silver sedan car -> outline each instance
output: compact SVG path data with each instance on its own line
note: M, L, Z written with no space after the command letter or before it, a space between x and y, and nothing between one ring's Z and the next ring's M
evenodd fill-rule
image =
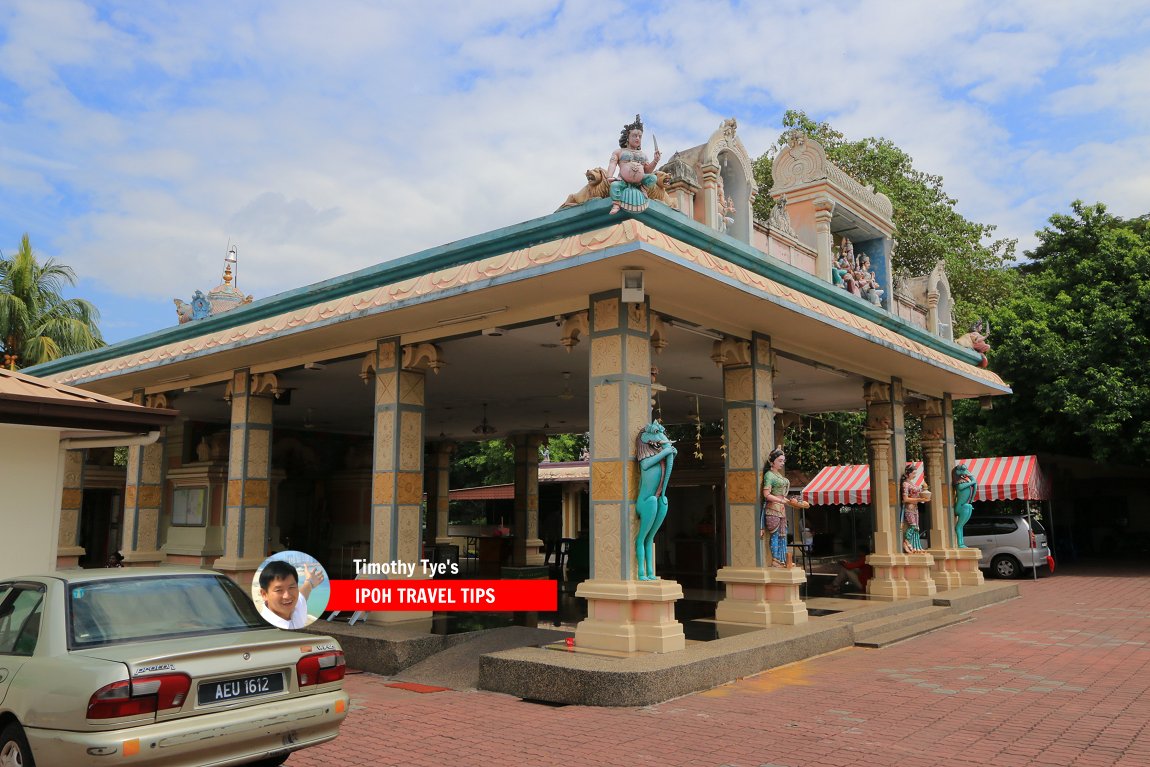
M292 751L335 739L350 702L342 687L345 668L343 651L333 638L271 628L265 623L244 591L225 576L204 569L158 568L65 571L0 581L0 767L79 767L85 765L196 767L251 764L269 767L282 764Z

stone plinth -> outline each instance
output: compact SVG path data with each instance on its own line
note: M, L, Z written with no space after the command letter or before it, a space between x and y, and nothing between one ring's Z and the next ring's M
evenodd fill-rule
M682 587L676 582L659 579L653 581L611 581L599 579L585 581L577 588L576 595L587 599L587 618L577 625L575 640L577 647L626 652L638 651L660 653L682 650L686 645L682 625L674 618L674 603L683 597Z
M980 585L984 582L981 573L978 569L979 551L975 549L940 548L926 551L934 560L931 576L940 592L971 585Z
M959 576L961 586L979 586L985 583L984 577L979 568L979 562L981 558L981 551L976 548L967 547L954 550L959 554L956 563L956 569Z
M800 568L742 568L724 567L717 574L717 580L725 584L726 596L716 607L716 620L720 622L741 623L763 626L772 625L794 625L804 623L808 620L808 613L799 593L800 586L806 582L805 572Z
M867 584L867 594L874 599L895 601L915 596L931 596L937 593L937 587L931 577L931 570L934 564L934 558L927 552L912 554L873 554L868 556L866 561L874 570L874 575Z

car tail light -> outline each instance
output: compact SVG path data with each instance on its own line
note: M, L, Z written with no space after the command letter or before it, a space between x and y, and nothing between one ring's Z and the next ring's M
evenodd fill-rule
M332 651L308 655L299 660L296 667L299 686L303 687L343 680L345 675L346 663L344 655L341 651Z
M109 719L148 714L182 707L191 686L190 676L184 674L164 674L115 682L104 687L94 693L89 700L87 719Z
M1028 531L1029 533L1029 544L1031 549L1037 548L1037 540L1034 532L1032 529Z

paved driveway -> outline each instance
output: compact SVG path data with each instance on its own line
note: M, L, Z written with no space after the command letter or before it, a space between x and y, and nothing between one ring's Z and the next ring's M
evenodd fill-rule
M293 755L288 766L384 765L463 767L490 765L582 765L756 767L992 765L999 767L1033 765L1146 767L1150 762L1150 577L1148 569L1082 567L1034 582L1022 581L1022 598L975 612L975 620L880 650L848 649L756 675L715 689L650 707L615 709L538 705L503 695L476 691L421 693L387 687L387 678L362 673L347 677L354 707L336 742Z

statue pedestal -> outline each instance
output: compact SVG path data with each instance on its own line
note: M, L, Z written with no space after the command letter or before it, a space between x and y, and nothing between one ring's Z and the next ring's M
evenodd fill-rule
M587 618L576 626L575 643L577 647L625 652L669 652L685 648L685 638L682 626L674 617L674 603L683 597L682 587L676 582L660 579L653 581L628 581L586 580L577 587L576 596L587 598Z
M979 562L981 558L981 550L971 547L966 547L953 550L958 554L956 562L956 570L960 579L959 586L981 586L986 582L979 568Z
M931 576L940 592L968 585L978 585L982 583L982 576L978 569L979 553L977 549L930 549L927 553L931 555L934 561ZM973 576L970 572L971 565L969 556L972 551L974 555L973 568Z
M873 599L894 601L915 596L932 596L938 591L931 577L931 570L935 560L927 551L915 554L869 555L866 560L874 570L874 575L867 584L867 593Z
M794 625L807 622L808 616L805 604L800 598L799 587L806 582L805 572L800 568L742 568L724 567L717 572L716 579L725 584L726 596L716 607L716 621L721 622L752 624L760 626L777 625Z

